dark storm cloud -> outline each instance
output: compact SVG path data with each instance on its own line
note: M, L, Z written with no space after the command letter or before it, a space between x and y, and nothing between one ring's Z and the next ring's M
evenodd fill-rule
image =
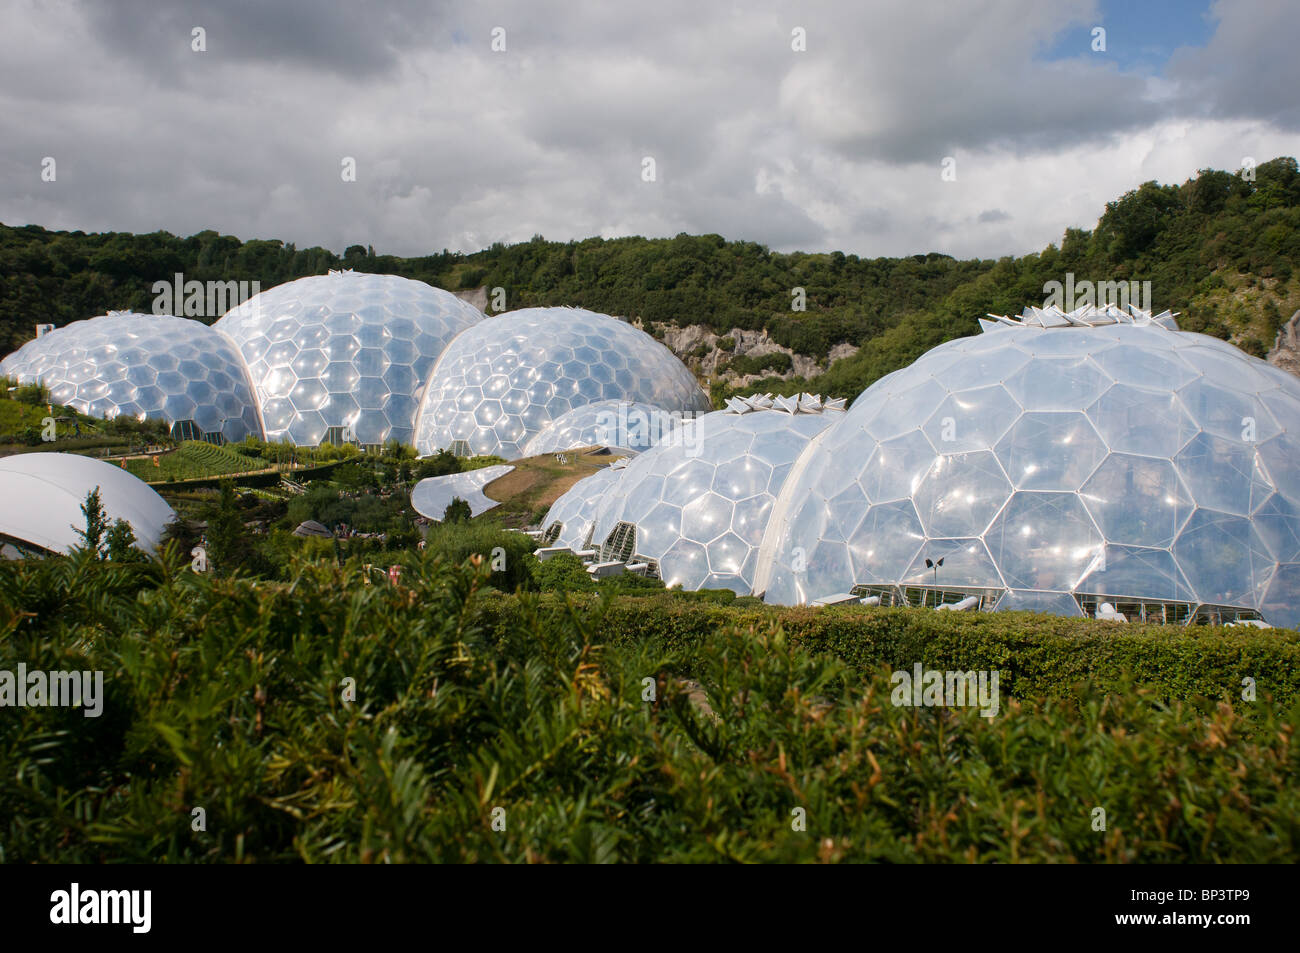
M315 0L162 0L84 0L80 5L91 28L102 36L104 48L143 64L182 63L190 55L192 29L204 28L209 51L236 61L286 64L361 79L382 74L396 68L401 51L430 43L444 28L446 2L409 0L394 2L319 2Z

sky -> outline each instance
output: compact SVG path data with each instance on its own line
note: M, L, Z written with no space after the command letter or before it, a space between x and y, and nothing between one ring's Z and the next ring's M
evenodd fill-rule
M342 250L353 243L405 256L528 240L715 233L773 248L889 257L930 252L985 259L1040 250L1070 227L1092 228L1107 203L1145 181L1182 182L1204 167L1230 169L1300 151L1300 58L1293 56L1294 14L1282 0L927 0L794 3L669 0L637 2L277 0L0 0L0 223L64 229L189 233L205 230Z

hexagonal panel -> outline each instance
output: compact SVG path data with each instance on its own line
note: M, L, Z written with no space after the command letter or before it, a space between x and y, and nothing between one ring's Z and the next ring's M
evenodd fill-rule
M924 541L924 531L915 509L909 500L873 505L852 533L848 547L854 584L875 583L892 578L898 567L908 565ZM849 590L828 590L824 594Z
M978 537L1011 494L1012 488L993 452L985 451L937 456L914 493L914 501L927 535L934 537Z
M1115 384L1099 397L1087 410L1088 415L1110 450L1171 458L1199 430L1174 392L1143 390L1129 385Z
M1022 413L1021 407L1001 385L975 388L952 394L941 403L922 428L932 445L942 453L957 453L990 448L996 444Z
M1253 446L1226 440L1202 431L1174 459L1197 505L1244 516L1265 500L1273 488L1259 466Z
M991 554L1008 586L1015 588L1069 591L1100 552L1103 540L1076 494L1029 491L1016 492L990 527L985 537Z
M1107 544L1089 572L1080 580L1076 588L1080 592L1120 598L1136 598L1196 602L1196 595L1176 564L1170 550Z
M1118 453L1109 456L1082 488L1082 500L1108 541L1141 546L1168 547L1193 510L1191 497L1169 461Z
M1093 362L1085 357L1068 357L1064 358L1035 358L1006 380L1006 389L1024 407L1038 411L1079 411L1093 403L1111 381Z
M876 445L858 479L872 502L882 502L909 497L915 490L937 456L928 438L920 430L914 430L901 436ZM843 467L847 473L851 467Z
M1233 605L1256 605L1274 567L1273 559L1247 518L1206 510L1196 510L1174 544L1173 553L1186 578L1203 603Z
M1012 427L995 448L999 460L1017 488L1035 490L1076 490L1106 455L1106 447L1086 416L1081 413L1047 412L1026 412Z

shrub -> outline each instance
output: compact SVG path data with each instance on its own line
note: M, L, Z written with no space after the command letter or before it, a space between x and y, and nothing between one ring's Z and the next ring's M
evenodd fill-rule
M1005 699L997 718L983 719L974 708L912 708L891 704L891 678L879 668L865 675L815 649L810 637L865 639L879 658L887 636L904 652L904 630L947 640L929 658L1007 650L999 665L1031 671L1044 645L1097 661L1126 639L1154 648L1154 633L1023 616L938 618L934 613L787 610L767 613L662 599L671 610L644 611L653 600L480 596L487 573L412 556L397 586L375 575L363 585L360 565L298 564L284 584L189 572L175 559L134 566L84 556L0 563L0 669L103 671L102 717L63 707L16 707L1 720L0 859L11 863L198 862L1058 862L1292 862L1300 845L1297 825L1300 709L1268 702L1160 702L1137 683L1085 684L1058 697ZM1295 633L1188 633L1203 654L1247 663L1265 685L1295 646ZM206 805L207 830L194 832L188 807ZM1107 830L1093 830L1088 805L1106 806ZM806 831L792 829L792 806L806 811ZM498 805L510 820L503 830L491 824ZM356 688L353 701L341 696L345 678ZM1198 654L1178 648L1165 661Z
M918 661L929 667L947 670L999 669L1002 690L1023 697L1071 695L1076 684L1088 682L1100 690L1117 690L1135 680L1163 698L1182 699L1199 696L1240 700L1243 678L1252 677L1262 690L1284 700L1300 700L1300 633L1290 631L1124 624L1023 613L937 613L932 610L855 607L808 608L767 606L720 589L690 593L671 590L660 595L614 601L594 634L612 643L636 644L655 638L689 660L722 628L730 624L748 627L779 626L793 643L811 652L833 656L864 676L882 667L909 668ZM517 620L518 605L505 600L487 608L507 627Z
M460 459L445 449L438 452L428 457L417 460L412 466L412 477L418 481L426 478L457 473L462 471Z
M473 516L470 505L464 500L458 497L454 497L444 510L443 520L445 524L468 522Z
M741 375L761 374L765 372L785 373L793 369L793 360L790 354L783 352L774 352L769 354L758 356L749 355L732 358L726 365L726 370L732 374Z
M558 553L539 563L533 569L534 582L541 591L552 592L590 591L596 587L581 558L568 553Z
M35 406L49 405L51 399L49 390L42 384L37 382L31 384L19 386L13 393L13 398L20 402Z

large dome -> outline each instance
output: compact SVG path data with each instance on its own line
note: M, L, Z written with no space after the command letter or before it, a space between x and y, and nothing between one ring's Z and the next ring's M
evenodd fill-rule
M232 441L262 436L262 428L242 358L228 339L199 321L174 316L111 312L107 315L74 322L30 341L0 363L0 373L24 383L41 382L49 389L52 401L94 416L108 418L125 415L139 419L164 419L186 437L196 438L217 433Z
M606 495L617 485L626 470L627 459L621 458L612 464L578 481L552 504L541 524L544 534L543 538L546 545L567 547L575 551L586 550L592 543L591 537L597 512Z
M264 291L229 312L213 326L236 342L249 368L269 440L289 440L302 447L351 439L362 444L412 442L415 414L429 370L453 337L484 317L476 308L450 293L421 282L392 275L346 272L302 278Z
M964 593L981 596L984 605L1080 614L1104 601L1128 605L1129 614L1168 620L1235 618L1235 609L1258 610L1275 625L1300 623L1300 380L1211 337L1177 330L1171 318L1108 310L1071 313L1027 309L1024 321L983 322L986 333L945 343L866 389L845 417L807 453L784 488L764 541L755 587L771 602L794 604L854 590L914 604Z
M838 403L828 406L813 396L798 398L731 400L728 408L684 423L663 443L631 460L619 482L604 494L596 516L592 540L600 547L602 559L652 561L666 585L688 589L727 588L749 595L758 551L772 506L793 465L812 438L844 415Z
M669 434L681 418L653 405L614 399L576 407L557 418L525 444L521 452L523 458L589 446L601 446L639 452L649 449Z
M121 468L93 458L67 453L29 453L0 458L0 542L58 553L68 552L80 542L75 530L86 525L80 508L89 493L98 487L102 504L110 522L120 518L129 523L140 545L151 550L157 547L167 524L176 516L169 505L147 484Z
M418 417L416 448L423 455L445 448L468 454L497 454L509 459L519 459L528 440L571 409L604 400L623 400L647 403L673 411L706 411L710 405L691 373L668 349L640 330L609 316L578 308L528 308L491 317L458 336L435 365Z

